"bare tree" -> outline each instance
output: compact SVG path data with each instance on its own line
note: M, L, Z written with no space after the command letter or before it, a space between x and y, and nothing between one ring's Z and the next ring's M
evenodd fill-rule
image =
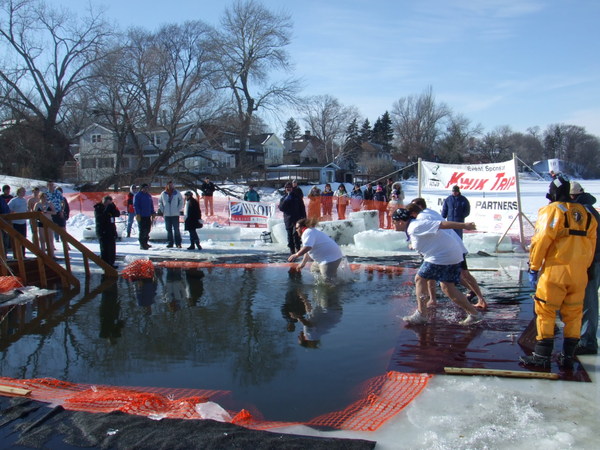
M165 26L155 33L149 33L139 29L130 30L122 47L114 52L115 57L107 59L96 65L96 82L90 85L90 96L94 102L94 118L112 130L117 140L117 158L115 172L98 184L104 186L123 176L132 179L170 174L176 178L178 172L184 172L185 161L191 157L203 155L205 149L198 145L198 140L190 139L189 134L203 120L210 118L216 95L210 83L216 69L212 61L211 39L212 30L201 21L190 21L182 24ZM123 171L120 162L125 151L137 155L137 164ZM153 155L149 161L145 159L148 152Z
M433 157L434 145L440 133L443 122L451 113L450 108L444 103L436 103L431 86L419 96L410 96L402 98L395 102L391 113L393 122L399 156L406 161L413 161L420 157L429 159Z
M333 161L343 148L346 130L353 119L357 119L359 114L355 107L347 107L341 104L338 99L329 95L320 95L307 98L303 102L301 108L304 113L303 119L312 134L321 140L324 144L319 159L319 163L328 163Z
M218 63L223 82L216 84L217 88L229 90L239 123L239 169L244 172L251 168L247 160L246 141L255 112L262 110L275 111L283 104L294 104L299 87L298 81L290 78L271 82L270 77L279 70L289 72L292 66L286 48L290 42L292 26L290 16L283 14L274 14L257 1L252 0L244 1L238 0L231 7L226 9L221 22L221 30L215 32L215 59Z
M557 158L569 163L579 172L584 176L592 176L598 172L597 167L597 163L599 159L598 150L599 145L598 138L587 133L585 128L573 125L561 124L549 125L544 133L544 151L547 158Z
M36 0L0 0L0 45L4 54L4 63L0 69L0 82L3 101L10 109L13 119L33 123L41 135L44 146L44 156L39 160L47 164L41 169L45 177L57 177L57 169L65 158L66 141L59 131L65 99L83 84L91 76L87 68L105 56L105 43L113 33L100 14L90 11L86 17L80 19L65 11L55 10Z
M438 140L435 147L436 155L440 161L454 164L468 162L477 137L482 133L482 125L471 126L470 120L460 114L450 114L448 118L445 134Z
M512 153L513 143L511 139L513 134L512 130L507 126L500 126L494 130L485 134L479 141L473 151L477 163L493 163L502 161L512 158Z

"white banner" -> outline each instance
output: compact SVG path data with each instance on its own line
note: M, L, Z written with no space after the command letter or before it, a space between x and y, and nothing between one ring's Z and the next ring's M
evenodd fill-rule
M454 165L421 161L421 176L419 180L421 195L426 201L429 208L441 212L444 200L451 194L451 190L454 185L458 185L462 194L469 200L471 211L466 221L475 222L479 231L502 233L508 229L511 223L518 213L517 180L514 161L510 160L505 162L488 164Z
M276 205L273 203L259 202L248 202L240 200L233 200L229 202L230 223L235 224L267 224L267 219L274 217L276 210Z

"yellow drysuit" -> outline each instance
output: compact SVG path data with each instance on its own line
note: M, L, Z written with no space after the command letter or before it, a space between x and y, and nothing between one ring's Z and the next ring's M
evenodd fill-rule
M535 230L530 249L530 270L541 271L535 294L535 305L537 332L537 341L554 337L556 311L559 310L564 324L564 337L579 339L580 334L583 300L586 286L588 281L587 270L593 259L596 242L596 231L598 224L590 212L582 204L563 202L553 202L539 210Z

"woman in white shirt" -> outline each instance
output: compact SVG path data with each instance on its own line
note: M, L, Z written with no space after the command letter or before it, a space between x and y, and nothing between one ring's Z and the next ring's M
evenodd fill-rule
M301 236L302 246L300 250L289 257L287 261L292 262L302 256L304 257L298 267L300 271L311 259L319 264L319 269L322 276L329 282L336 278L337 274L337 270L343 258L343 254L337 243L325 233L314 228L317 223L316 219L308 219L304 218L299 220L296 224L296 231Z

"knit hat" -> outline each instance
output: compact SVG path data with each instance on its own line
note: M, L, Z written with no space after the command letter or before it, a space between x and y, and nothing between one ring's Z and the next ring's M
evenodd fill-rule
M570 189L569 193L572 195L578 195L584 192L583 188L581 187L580 183L574 181L570 183Z
M404 208L397 208L392 215L392 219L395 221L408 221L411 217L411 216L408 210Z

